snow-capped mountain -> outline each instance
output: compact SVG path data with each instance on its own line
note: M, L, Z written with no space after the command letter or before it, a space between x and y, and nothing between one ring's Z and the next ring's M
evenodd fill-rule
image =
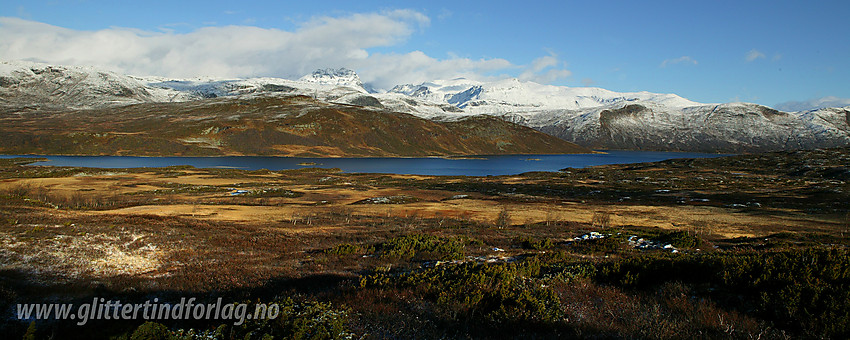
M652 102L634 102L617 104L582 110L562 110L537 112L531 115L505 114L503 118L590 148L609 149L685 151L718 152L752 152L850 146L850 108L822 109L799 113L787 113L756 104L738 103L703 105L675 108Z
M150 102L179 101L190 99L185 93L169 89L150 87L146 82L112 72L92 67L70 66L55 66L46 64L20 61L0 62L0 104L20 106L48 108L84 108Z
M673 94L659 94L647 92L620 93L598 88L585 87L577 88L537 84L533 82L522 82L515 78L486 83L459 78L447 81L436 81L415 85L410 84L397 86L390 91L425 100L448 103L456 106L471 114L496 114L533 112L543 110L578 110L599 107L612 104L630 102L650 102L662 104L669 107L680 108L701 105Z
M357 74L352 70L345 68L336 69L328 68L326 69L320 69L313 72L312 74L304 76L298 80L306 83L313 83L337 86L344 86L357 89L365 89L364 85Z
M741 152L843 146L850 145L850 107L787 113L759 105L746 103L704 104L691 101L677 95L642 92L620 93L599 88L551 86L511 79L484 82L461 78L400 85L385 93L372 93L354 71L346 69L322 69L296 80L276 78L226 79L212 78L177 79L127 76L91 67L54 66L30 62L0 62L0 107L6 112L44 108L93 108L149 102L180 102L210 98L267 95L303 95L322 101L411 114L425 119L451 121L474 115L491 115L548 133L577 144L595 148L724 152Z
M745 103L705 104L691 101L674 94L661 94L646 92L620 93L598 88L575 88L545 85L511 79L485 83L460 78L446 81L434 81L416 85L398 85L390 91L426 101L450 104L460 108L464 112L439 115L414 113L432 119L451 119L457 115L489 114L548 133L583 146L600 149L614 149L725 152L748 152L850 146L850 107L813 110L805 112L786 113L761 105Z

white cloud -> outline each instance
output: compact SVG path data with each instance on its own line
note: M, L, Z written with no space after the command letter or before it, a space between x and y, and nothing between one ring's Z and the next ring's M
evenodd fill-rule
M557 55L550 52L550 54L536 59L532 61L531 65L527 66L523 72L519 75L518 79L525 81L533 81L538 83L547 84L570 76L573 74L569 70L557 67L566 65L558 59Z
M466 58L455 58L440 60L431 57L420 51L414 51L406 54L374 54L355 63L354 68L358 70L362 80L378 88L388 89L395 85L407 83L416 84L437 79L447 79L459 77L464 77L472 79L482 79L489 78L482 74L515 67L505 59L484 59L474 60Z
M569 74L569 70L552 68L559 62L554 55L545 56L526 66L518 66L499 58L475 59L453 56L443 59L434 58L419 51L396 53L370 53L371 48L396 46L430 25L430 18L414 10L394 10L375 13L360 13L337 17L317 17L302 23L294 31L248 26L225 26L201 28L187 33L177 33L171 30L149 31L127 28L111 28L94 31L80 31L17 18L0 17L0 59L12 60L19 59L70 65L94 65L129 74L180 77L215 76L220 77L244 77L263 76L297 78L318 68L331 67L347 67L357 70L364 82L379 88L388 88L401 83L416 83L428 80L461 76L482 79L488 74L517 71L539 81L559 79Z
M765 54L755 49L753 49L748 52L747 53L745 57L747 62L751 62L756 60L757 59L762 59L766 57Z
M663 61L659 66L663 68L669 66L667 65L679 64L681 63L697 65L698 64L697 60L694 59L689 56L681 56L681 57L673 59L668 59Z
M823 108L842 107L850 106L850 98L842 98L831 96L813 99L803 101L791 101L778 104L775 107L776 109L789 112L804 111Z

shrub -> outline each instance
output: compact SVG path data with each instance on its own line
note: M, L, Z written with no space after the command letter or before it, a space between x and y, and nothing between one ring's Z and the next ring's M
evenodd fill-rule
M326 302L297 302L290 298L286 298L276 302L280 308L280 314L277 318L269 320L248 320L243 324L233 329L234 338L245 339L338 339L353 338L353 333L348 329L349 315L347 309L335 307L331 304Z
M550 249L555 246L551 239L545 238L547 239L537 239L529 237L522 238L518 238L515 242L519 244L523 249L538 250L543 250Z
M465 250L465 244L464 240L455 237L443 238L425 234L414 234L391 239L379 245L378 249L381 257L405 260L417 259L420 260L428 259L435 260L454 260L463 258Z
M351 255L357 252L361 249L359 245L353 245L349 243L344 243L336 245L332 248L325 250L326 254L342 256L347 255Z
M629 249L626 243L620 238L609 236L602 238L575 241L570 244L570 247L573 251L584 254L607 254L620 252Z
M159 323L153 322L148 321L138 327L131 335L130 340L167 340L171 337L171 333L167 327Z
M672 231L668 232L665 232L656 237L656 240L664 244L670 244L677 248L694 248L698 247L701 241L700 238L685 231Z
M455 315L462 320L457 321L471 322L480 326L527 322L542 323L553 322L561 316L559 299L555 291L540 282L541 264L535 257L520 262L493 265L470 263L436 267L416 272L408 272L400 274L378 273L361 277L361 287L394 287L398 288L413 287L423 290L428 298L434 302L450 315Z
M775 323L785 329L801 332L807 336L843 338L850 336L850 253L843 249L797 249L771 252L756 252L740 254L718 254L645 257L604 263L597 272L597 280L627 287L644 288L657 287L665 282L678 281L697 284L708 284L713 287L714 294L741 301L735 307L754 310L756 314Z

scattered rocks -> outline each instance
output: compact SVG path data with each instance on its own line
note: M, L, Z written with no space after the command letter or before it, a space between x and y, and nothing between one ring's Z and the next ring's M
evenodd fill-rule
M577 241L606 238L606 236L598 232L590 232L590 233L576 237L572 240Z
M635 235L631 235L627 240L632 247L639 249L662 249L669 250L674 253L676 253L679 251L671 244L665 244L647 239L641 238Z

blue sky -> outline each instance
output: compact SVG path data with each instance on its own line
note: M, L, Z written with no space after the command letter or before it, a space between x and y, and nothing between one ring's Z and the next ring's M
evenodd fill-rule
M405 4L393 1L290 2L270 1L6 1L0 7L0 59L28 59L55 63L92 64L139 75L244 77L249 76L297 77L318 67L348 67L357 70L363 79L385 89L399 83L460 76L484 79L511 77L565 86L595 86L617 91L644 91L672 93L703 103L743 101L769 105L827 97L850 98L850 25L846 24L850 1L613 1L601 2L545 1L430 1Z

